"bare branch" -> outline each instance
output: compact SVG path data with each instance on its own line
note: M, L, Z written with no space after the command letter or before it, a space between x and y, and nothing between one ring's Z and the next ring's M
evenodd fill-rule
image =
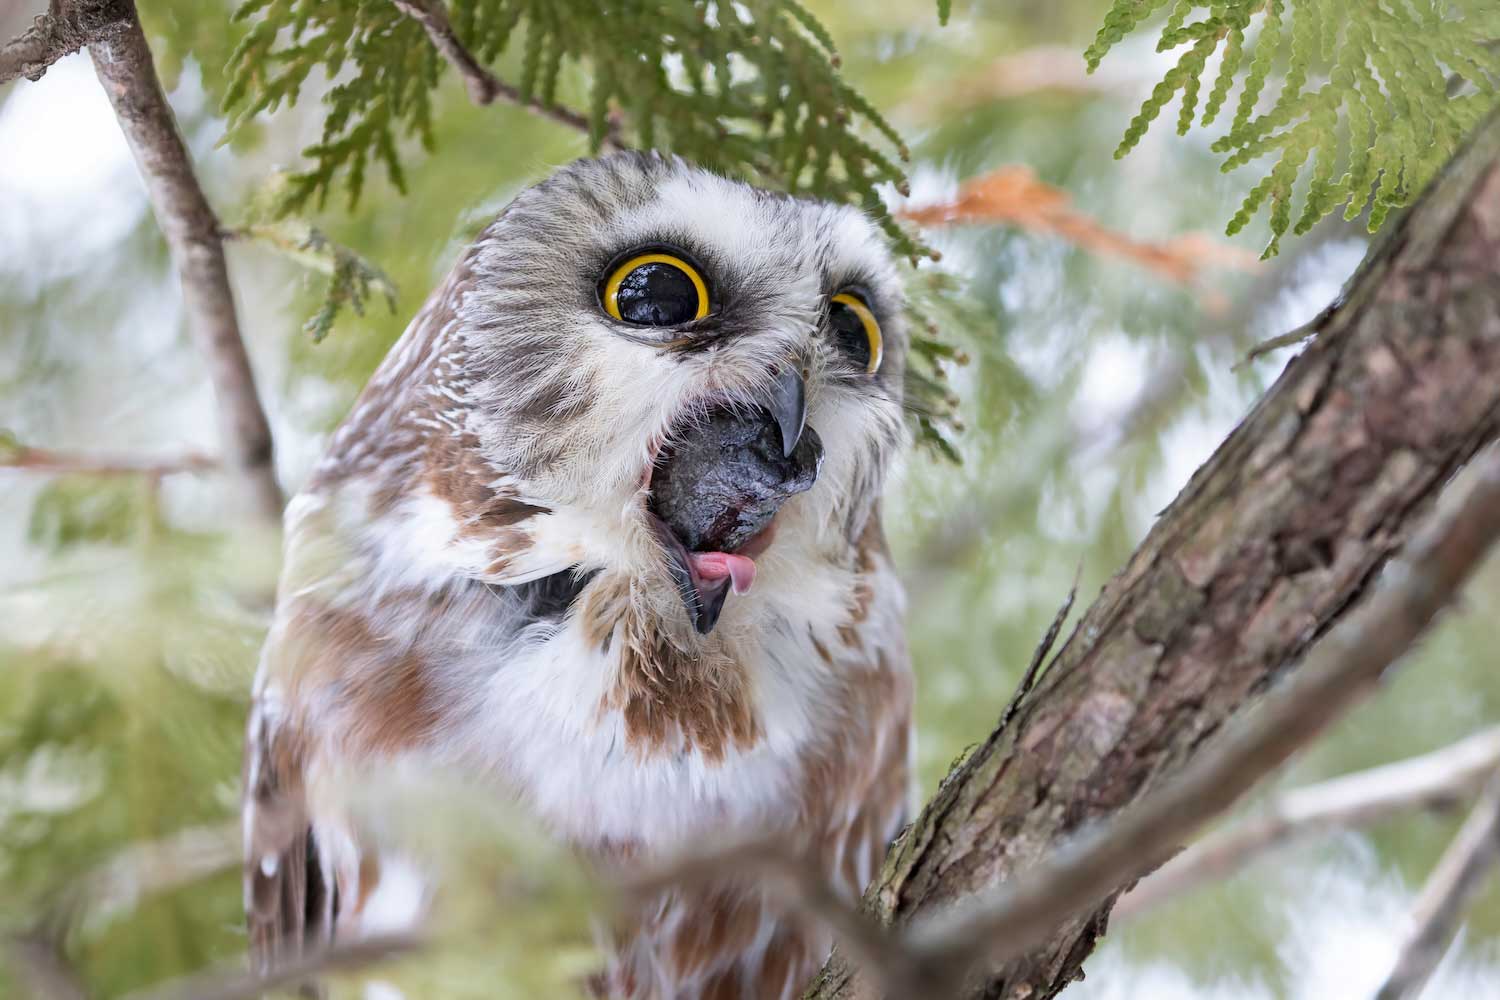
M1327 719L1305 716L1293 721L1310 732L1278 734L1268 746L1247 745L1240 735L1205 754L1205 742L1232 722L1265 688L1291 673L1321 676L1320 664L1368 656L1372 675L1424 624L1435 592L1420 593L1425 573L1399 569L1375 587L1389 560L1405 551L1411 564L1446 571L1473 560L1484 531L1461 541L1451 561L1413 547L1413 537L1431 523L1423 514L1481 448L1500 437L1500 114L1492 116L1371 251L1317 339L1291 360L1273 386L1160 517L1122 570L1099 593L1004 731L995 732L954 768L922 813L894 846L863 904L881 924L907 926L978 893L992 905L970 914L996 928L995 915L1032 914L1016 939L1045 940L984 973L975 995L1053 998L1075 979L1107 925L1115 895L1234 795L1227 782L1200 801L1175 780L1225 751L1244 754L1241 788L1302 742ZM824 1000L870 995L857 968L836 953L806 995ZM1154 838L1117 856L1081 830L1114 829ZM1188 795L1191 810L1157 827L1163 795ZM926 925L933 946L964 947L957 925ZM1306 710L1323 713L1352 697L1344 682L1325 700L1315 691ZM1393 595L1409 594L1414 618L1395 619ZM1124 827L1105 826L1140 802L1152 802ZM994 895L996 885L1025 886L1026 897ZM1370 594L1391 619L1359 610ZM1047 899L1034 893L1051 872ZM1493 456L1478 461L1493 473Z
M1294 346L1317 335L1323 323L1330 315L1333 307L1329 306L1312 319L1286 332L1266 339L1252 346L1241 359L1232 366L1232 371L1241 371L1259 358L1282 348Z
M48 11L34 19L32 27L0 49L0 86L22 76L34 81L40 80L53 63L80 50L103 33L118 30L129 17L130 3L126 0L71 0L51 0Z
M334 944L305 954L265 975L258 975L238 966L189 975L162 985L126 995L125 1000L258 1000L262 995L299 986L322 975L364 970L391 960L408 955L424 946L426 940L412 933L388 933Z
M1454 597L1500 535L1500 449L1480 459L1464 496L1451 510L1441 512L1414 538L1407 553L1388 568L1386 582L1369 601L1316 646L1298 673L1257 707L1237 730L1227 734L1213 751L1189 764L1180 776L1113 821L1079 837L1040 866L989 893L914 925L909 933L918 951L967 965L979 960L1001 962L1045 940L1059 923L1165 859L1193 832L1224 809L1376 687L1387 667L1410 647Z
M213 457L194 452L187 452L173 456L156 456L98 453L74 453L24 446L7 447L4 441L0 439L0 469L12 469L51 474L134 475L161 476L178 473L208 471L220 465Z
M1418 997L1446 950L1471 900L1500 857L1500 771L1496 771L1464 824L1424 886L1414 910L1412 931L1402 948L1393 971L1376 996L1376 1000L1405 1000Z
M1206 836L1121 897L1113 910L1113 921L1125 920L1163 901L1230 876L1266 852L1331 831L1361 829L1409 810L1450 808L1477 792L1487 777L1500 765L1500 729L1497 725L1446 747L1426 754L1293 790L1277 796L1251 817Z
M434 46L460 75L473 103L482 107L501 99L555 122L587 134L591 131L589 120L576 111L523 96L518 88L502 80L479 63L458 38L439 0L391 0L398 10L420 23ZM607 130L603 144L623 148L612 124Z
M925 206L906 206L896 214L920 226L944 226L962 224L1009 224L1032 232L1054 235L1088 252L1127 260L1166 279L1194 291L1210 310L1221 311L1226 303L1216 285L1207 281L1207 270L1229 268L1253 272L1261 267L1256 255L1198 233L1187 233L1162 241L1142 240L1109 228L1075 207L1068 192L1041 181L1030 167L1012 164L969 179L962 184L953 200Z
M159 82L133 3L123 2L123 21L89 39L90 54L145 182L152 206L180 275L189 327L208 366L215 392L225 467L241 480L252 511L269 522L279 521L282 498L275 476L272 438L239 328L221 242L221 227L195 176L191 161Z

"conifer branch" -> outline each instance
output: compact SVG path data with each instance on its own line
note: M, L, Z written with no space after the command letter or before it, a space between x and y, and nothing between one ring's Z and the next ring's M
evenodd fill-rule
M1376 1000L1416 1000L1442 958L1470 902L1500 859L1500 770L1493 774L1480 799L1423 888L1414 910L1412 930L1401 950L1394 969L1376 996Z
M1500 727L1492 727L1433 752L1282 793L1247 817L1203 838L1122 896L1112 914L1117 922L1207 884L1226 879L1266 853L1314 836L1331 832L1362 829L1407 811L1448 809L1475 793L1500 765Z
M1180 89L1179 135L1215 122L1236 79L1244 79L1241 96L1223 134L1212 144L1227 171L1261 160L1269 165L1227 227L1232 236L1264 209L1271 235L1263 255L1273 256L1286 232L1306 233L1324 216L1343 205L1346 221L1358 218L1368 206L1368 229L1377 231L1392 209L1410 204L1471 129L1500 103L1500 52L1493 46L1498 25L1491 0L1458 0L1425 8L1398 3L1345 5L1284 0L1178 0L1160 32L1157 51L1183 50L1127 128L1115 156L1131 151ZM1091 72L1116 44L1151 18L1167 0L1115 0L1086 58ZM1201 115L1197 117L1197 97L1213 52L1223 55ZM1275 69L1286 67L1269 108L1259 100Z
M275 476L272 436L241 334L223 252L220 225L200 186L176 121L160 85L149 48L132 3L110 4L122 11L123 20L89 38L90 55L142 175L153 210L179 272L189 328L213 383L225 467L238 478L251 511L267 522L279 522L282 498Z
M1080 838L1044 863L987 894L916 924L909 933L916 950L935 963L970 967L977 961L1002 962L1046 940L1061 922L1162 861L1204 823L1218 815L1376 687L1387 667L1404 653L1452 601L1500 536L1500 451L1492 451L1479 464L1465 494L1452 510L1440 512L1411 543L1410 550L1387 574L1388 582L1363 607L1319 643L1298 673L1252 712L1243 726L1130 811Z
M459 74L473 103L482 107L501 99L586 135L590 134L590 124L587 117L573 110L532 97L523 96L518 88L502 80L482 65L458 38L439 0L391 0L397 9L420 24L439 53ZM606 146L625 148L619 139L617 129L612 122L603 140Z
M219 463L212 457L195 452L157 456L110 453L79 453L32 447L10 442L0 433L0 468L49 474L132 475L161 476L187 472L202 472L216 468Z
M238 962L125 995L125 1000L253 1000L282 991L295 989L324 975L366 970L420 950L426 940L412 933L390 932L335 943L312 950L264 975L247 970Z
M1500 528L1500 457L1488 452L1475 463L1478 483L1449 496L1465 498L1433 520L1422 516L1455 474L1500 435L1500 119L1494 115L1360 267L1326 326L1197 473L1081 619L1015 717L957 764L917 820L895 844L865 898L865 908L882 924L925 928L912 944L955 960L1016 948L1018 939L1045 940L999 965L986 963L974 995L1052 997L1073 981L1106 928L1115 897L1229 798L1305 741L1381 673L1453 594ZM825 1000L870 996L859 969L836 953L805 996ZM1272 695L1251 722L1204 755L1204 744L1268 685L1290 674L1293 697ZM1129 858L1086 830L1134 841ZM952 902L976 895L986 902L959 915ZM1015 938L998 941L993 934L1019 926ZM1391 558L1406 553L1377 583Z

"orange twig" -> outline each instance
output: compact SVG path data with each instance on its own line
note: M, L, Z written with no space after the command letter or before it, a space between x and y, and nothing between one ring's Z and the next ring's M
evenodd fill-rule
M940 204L903 210L900 216L921 226L997 223L1008 223L1033 232L1050 233L1090 252L1122 258L1152 271L1174 283L1192 287L1211 305L1213 291L1204 287L1204 272L1209 269L1251 270L1259 264L1255 253L1227 245L1200 233L1190 233L1157 242L1139 240L1109 228L1072 206L1070 196L1063 190L1039 180L1029 167L1011 164L963 183L955 200Z

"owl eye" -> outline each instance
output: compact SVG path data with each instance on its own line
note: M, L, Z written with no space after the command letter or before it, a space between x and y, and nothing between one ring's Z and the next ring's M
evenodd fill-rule
M630 257L612 271L603 286L602 298L605 311L613 318L630 324L648 326L672 326L703 318L709 313L710 302L705 282L695 267L680 257L665 252L647 252Z
M834 336L841 350L867 374L874 374L880 367L883 355L883 342L879 324L870 308L856 295L850 292L842 292L830 298L829 320Z

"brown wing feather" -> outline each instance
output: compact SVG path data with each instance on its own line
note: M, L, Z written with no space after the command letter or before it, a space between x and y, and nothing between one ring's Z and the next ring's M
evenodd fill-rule
M326 874L313 830L308 821L304 798L301 743L294 730L276 721L258 699L249 718L244 761L243 808L245 834L243 884L252 968L262 974L301 956L306 948L330 941L337 910L336 892Z

